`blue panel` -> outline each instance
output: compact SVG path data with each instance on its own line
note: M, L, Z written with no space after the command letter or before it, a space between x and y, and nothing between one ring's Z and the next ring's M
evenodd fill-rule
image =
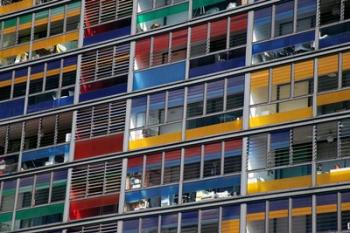
M313 31L308 31L310 32L301 33L296 35L288 36L290 37L285 37L278 39L273 40L259 43L253 45L253 54L255 54L263 52L286 47L291 46L297 44L313 41L315 36L315 32Z
M184 192L195 192L199 190L216 189L228 187L239 186L240 184L240 176L233 176L231 177L226 177L214 179L200 181L198 182L185 183L184 186Z
M69 144L65 144L67 145L55 146L56 147L42 149L28 152L24 152L22 156L22 162L28 161L30 160L34 160L47 157L63 154L67 155L69 151Z
M177 81L184 80L185 76L185 61L177 63L163 66L156 68L149 69L144 71L139 71L134 73L133 88L133 90L139 90L151 87L159 86L160 85L170 83Z
M121 28L106 32L97 34L97 35L85 38L84 41L84 46L89 45L100 42L105 41L111 39L117 38L123 36L130 35L131 29L130 27L124 27L122 28Z
M128 192L125 194L125 198L127 203L134 202L142 199L153 198L162 196L166 196L177 195L178 193L178 185L173 185L169 186L166 186L158 188L154 188L141 190L140 191Z
M189 77L191 78L197 76L213 73L229 69L245 66L245 57L239 57L241 58L236 58L212 64L206 65L199 67L197 67L190 69L189 73Z
M340 44L345 43L350 41L350 33L349 31L341 34L336 35L327 37L325 39L321 39L319 43L319 47L322 48L328 47L331 46Z
M64 66L74 65L77 64L77 57L75 56L71 57L64 58Z
M0 73L0 81L3 81L12 79L12 71L10 71L6 72Z
M88 101L88 100L105 97L108 96L117 95L115 94L123 93L127 91L127 84L125 83L116 85L106 88L93 91L86 93L80 95L80 102Z
M20 99L0 103L0 118L4 118L9 117L16 116L24 114L24 98Z
M29 105L28 107L28 111L26 112L30 113L34 112L48 109L55 108L71 104L73 104L73 97L71 96L63 98L62 98L55 100L42 102L34 105Z

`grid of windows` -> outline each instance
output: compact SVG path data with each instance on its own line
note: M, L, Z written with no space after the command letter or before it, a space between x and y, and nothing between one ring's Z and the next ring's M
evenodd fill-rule
M281 1L239 0L69 0L62 1L38 0L0 0L0 201L0 231L30 231L50 233L77 232L131 233L178 232L190 233L235 232L257 233L286 232L337 232L349 230L348 191L350 165L349 146L350 118L349 114L350 26L350 0L285 0Z

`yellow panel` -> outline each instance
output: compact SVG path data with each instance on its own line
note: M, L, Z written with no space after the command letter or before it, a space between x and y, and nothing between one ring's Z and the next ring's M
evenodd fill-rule
M0 12L1 14L5 14L29 8L33 6L33 0L24 0L16 3L14 3L0 7Z
M48 18L42 18L44 19L35 20L34 25L36 26L45 25L43 24L48 24Z
M332 170L329 172L317 175L317 185L322 185L334 183L346 182L350 181L350 168L344 168L342 169L336 169Z
M270 211L269 214L269 219L283 218L288 217L288 210L286 209L287 210L282 210Z
M64 13L63 13L56 15L52 15L50 19L51 23L52 22L60 20L63 20L64 18Z
M342 203L341 206L341 210L343 211L350 210L350 202L345 202L347 203Z
M240 120L234 120L236 121L231 121L229 122L212 125L193 129L186 130L186 140L191 139L203 137L207 136L212 135L222 134L227 132L236 131L242 129L242 121Z
M21 77L17 77L14 82L15 84L22 83L26 82L27 80L27 76L23 76Z
M1 81L0 83L0 87L10 86L12 84L12 80L11 79L9 80Z
M67 72L76 71L77 67L77 65L69 65L71 66L67 66L63 68L63 73Z
M1 52L0 50L0 57L3 58L7 57L16 56L20 54L22 54L29 51L29 44L24 44L14 47L2 50Z
M17 29L15 25L14 27L7 28L2 31L3 34L13 33L16 32Z
M301 63L296 63L294 67L294 77L295 81L298 81L307 79L312 78L314 74L313 69L313 62L311 59L310 61L300 62Z
M293 208L292 211L292 216L300 216L311 215L312 210L311 207L302 207L298 208Z
M289 65L285 65L287 66L283 66L275 68L272 71L272 84L277 85L288 83L290 83L291 78L291 66Z
M347 53L343 53L342 62L342 69L345 70L349 70L350 68L350 52L345 52Z
M335 103L346 101L349 101L350 99L350 90L342 90L344 91L339 91L330 93L322 94L317 96L317 106L320 106Z
M257 88L264 87L268 86L269 74L269 70L265 70L261 71L255 72L251 74L251 89Z
M306 107L308 108L304 108L290 111L272 114L268 115L253 117L250 118L250 127L252 128L259 127L267 125L276 124L286 122L294 121L308 118L312 117L312 108L310 107Z
M240 223L238 219L233 219L235 220L226 220L222 221L221 229L221 233L239 233L240 231Z
M312 182L311 181L311 176L298 176L300 177L296 177L281 179L276 180L260 181L252 182L248 182L248 193L250 194L254 193L267 192L280 190L287 189L296 188L307 187L311 186Z
M319 215L321 213L325 213L336 212L337 211L337 207L336 204L328 204L330 205L326 205L316 206L316 211Z
M21 24L19 25L18 30L31 29L32 24L30 21L29 23Z
M255 221L264 220L265 218L265 213L263 212L258 212L260 213L247 214L247 221Z
M77 8L73 10L71 10L68 12L67 13L67 17L70 17L80 15L80 10L81 9Z
M134 140L130 140L129 143L129 150L133 150L142 148L160 145L172 143L176 142L181 141L181 132L177 132L173 133L170 133L164 134L157 136L140 139Z
M338 55L333 55L331 56L323 57L318 60L318 76L321 76L330 73L339 71L338 70Z
M79 36L79 33L76 31L72 31L74 32L65 33L67 34L52 37L34 42L33 45L32 51L33 49L33 51L44 48L48 48L52 47L57 44L62 44L66 42L77 40Z

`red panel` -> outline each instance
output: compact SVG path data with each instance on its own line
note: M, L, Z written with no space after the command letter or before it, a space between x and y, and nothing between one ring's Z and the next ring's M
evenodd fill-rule
M123 134L115 134L117 135L112 135L88 140L80 141L76 142L75 149L75 160L97 156L111 153L120 152L122 151L123 139Z
M240 15L231 17L230 31L233 32L241 31L245 31L247 27L247 16L245 13L244 15Z
M192 28L191 37L191 43L206 41L207 39L207 31L208 25L207 23L205 24L199 25Z
M185 157L196 156L200 156L201 154L201 147L199 146L193 146L195 147L190 147L185 149Z
M80 219L93 216L99 215L99 208L106 206L117 205L119 200L119 194L111 194L113 195L95 197L81 200L73 201L71 201L70 206L70 219L73 220Z
M215 21L211 23L211 29L210 34L211 32L211 37L217 37L226 36L227 32L227 20L226 18L218 21Z
M174 151L169 151L165 152L165 159L166 161L173 160L180 160L181 158L181 150L176 150Z
M231 140L225 141L225 149L226 151L231 150L241 149L242 147L242 140L240 139L235 139Z
M205 145L205 155L208 156L208 154L211 155L214 153L220 153L221 151L221 143L215 143L213 144L209 144Z

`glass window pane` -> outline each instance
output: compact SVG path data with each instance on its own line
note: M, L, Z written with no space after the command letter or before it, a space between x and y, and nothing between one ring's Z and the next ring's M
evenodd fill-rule
M167 122L169 122L178 121L183 119L183 115L184 95L184 91L183 89L179 89L177 90L173 90L168 92L168 103Z
M172 33L171 51L171 55L170 59L172 63L173 62L186 59L187 55L187 45L188 31L186 28L185 30L181 30L175 31Z
M165 111L165 93L157 93L159 94L154 94L150 96L150 100L149 115L148 124L151 125L164 123Z
M284 35L289 34L293 32L293 26L294 6L294 1L290 1L279 4L277 4L275 10L275 37Z
M167 183L179 182L180 176L180 170L181 154L181 150L177 150L175 151L171 151L165 152L164 163L164 181L165 185Z
M231 17L230 22L230 47L234 47L240 45L246 44L247 36L247 14L242 14L244 15L233 16Z
M144 183L145 187L155 186L156 185L160 185L161 181L161 174L162 158L162 154L156 154L152 155L147 155L146 158L146 166L145 179Z
M219 80L221 81L212 82L208 83L207 86L207 98L206 105L207 109L207 114L223 111L224 91L224 80Z
M227 110L232 109L243 107L244 101L244 76L238 76L240 77L235 77L227 79L227 91L226 89L227 95L227 104L226 108Z
M316 209L317 213L316 225L317 232L333 232L337 230L337 195L335 194L321 194L323 195L318 195L316 196L317 200L317 205Z
M46 204L48 203L49 199L50 185L50 181L51 175L49 174L40 174L42 175L38 175L36 180L35 195L35 205Z
M337 89L338 85L338 55L333 55L331 56L323 57L319 59L318 64L318 92L320 92L330 90Z
M200 175L201 147L199 146L195 147L193 147L187 148L185 149L184 168L184 180L199 178Z
M269 70L266 70L257 72L251 74L250 94L250 103L251 105L256 104L263 103L268 101L268 92L269 74Z
M272 8L270 7L254 11L254 23L253 36L253 40L254 42L267 39L271 37L271 30L272 12Z
M144 126L145 124L145 120L147 104L147 97L145 96L146 97L141 97L133 99L132 101L130 127L131 129Z
M237 172L241 171L241 166L242 146L242 140L240 139L234 139L232 140L228 140L224 142L224 174L230 173Z
M191 34L191 57L199 56L200 55L206 54L207 50L207 38L208 34L207 29L208 31L208 26L207 24L203 24L198 26L192 27Z
M210 44L209 51L212 52L223 50L228 46L226 46L227 30L227 20L225 17L225 19L217 21L211 22L210 25Z
M198 213L197 211L193 211L191 212L186 212L182 213L181 229L181 233L197 233L198 231Z
M292 233L298 233L302 232L307 233L311 233L312 231L312 217L311 212L312 200L311 196L309 197L302 197L292 198L292 214L291 212L292 218Z
M32 195L33 187L34 177L26 177L20 179L19 192L17 200L17 209L19 209L32 206Z
M310 29L315 27L316 21L316 4L317 2L313 0L298 0L297 11L297 30L298 32Z
M178 219L178 215L176 214L170 214L166 215L162 215L161 218L161 233L177 233Z
M168 34L159 35L155 37L154 36L153 45L153 51L152 56L153 54L152 61L152 66L168 63L169 55L169 34L167 33Z
M123 221L123 233L138 233L139 231L139 221L138 219L135 219L131 220Z
M290 143L289 145L290 139L290 134L289 130L285 130L287 131L280 131L274 132L270 134L270 141L271 146L269 156L271 156L268 166L270 167L286 165L290 163L289 150L290 152Z
M142 218L141 233L157 233L158 231L158 217L156 216L152 216L150 217L146 217Z
M246 225L247 232L252 233L264 233L265 231L265 211L266 207L265 206L265 202L259 202L257 203L251 203L247 205L247 227Z
M128 165L126 183L126 188L127 190L132 189L141 188L143 165L143 157L141 156L142 157L129 158L128 161Z
M266 166L267 146L267 134L260 134L262 135L257 135L249 137L248 146L248 169L250 170L267 167Z
M313 130L312 126L305 126L307 127L303 127L295 128L293 130L293 143L292 148L293 158L293 162L294 164L298 163L302 163L306 162L311 161L312 157L312 151L313 147L312 140Z
M222 144L220 143L216 143L214 144L208 144L204 146L204 167L203 176L206 177L220 175L221 171L221 158Z
M350 216L350 210L349 206L350 202L350 192L344 192L342 193L341 194L341 222L342 226L341 229L344 230L344 231L349 230Z
M275 68L273 68L272 73L272 79L271 83L272 89L272 95L271 100L277 100L286 99L290 97L291 85L291 67L292 66L288 65L287 66L283 66Z
M317 126L317 135L316 139L317 141L317 160L325 160L329 159L334 158L337 156L337 122L327 122L329 123L325 123L319 124Z
M187 111L187 117L191 117L201 115L203 114L203 110L204 92L204 85L202 84L203 85L190 86L188 89Z
M224 206L222 209L222 216L221 229L221 233L240 232L240 207L239 205L237 206Z
M202 210L201 213L201 233L211 233L218 232L219 224L219 209L209 209L205 210Z
M289 201L287 200L274 200L269 202L269 233L273 233L288 232L288 211Z
M16 186L17 182L18 181L14 180L3 181L3 189L1 197L1 203L0 210L3 212L12 211L14 210L14 206L16 194Z
M341 16L340 7L341 1L339 0L320 0L320 25L324 25L330 23L335 22L340 20L340 14Z

